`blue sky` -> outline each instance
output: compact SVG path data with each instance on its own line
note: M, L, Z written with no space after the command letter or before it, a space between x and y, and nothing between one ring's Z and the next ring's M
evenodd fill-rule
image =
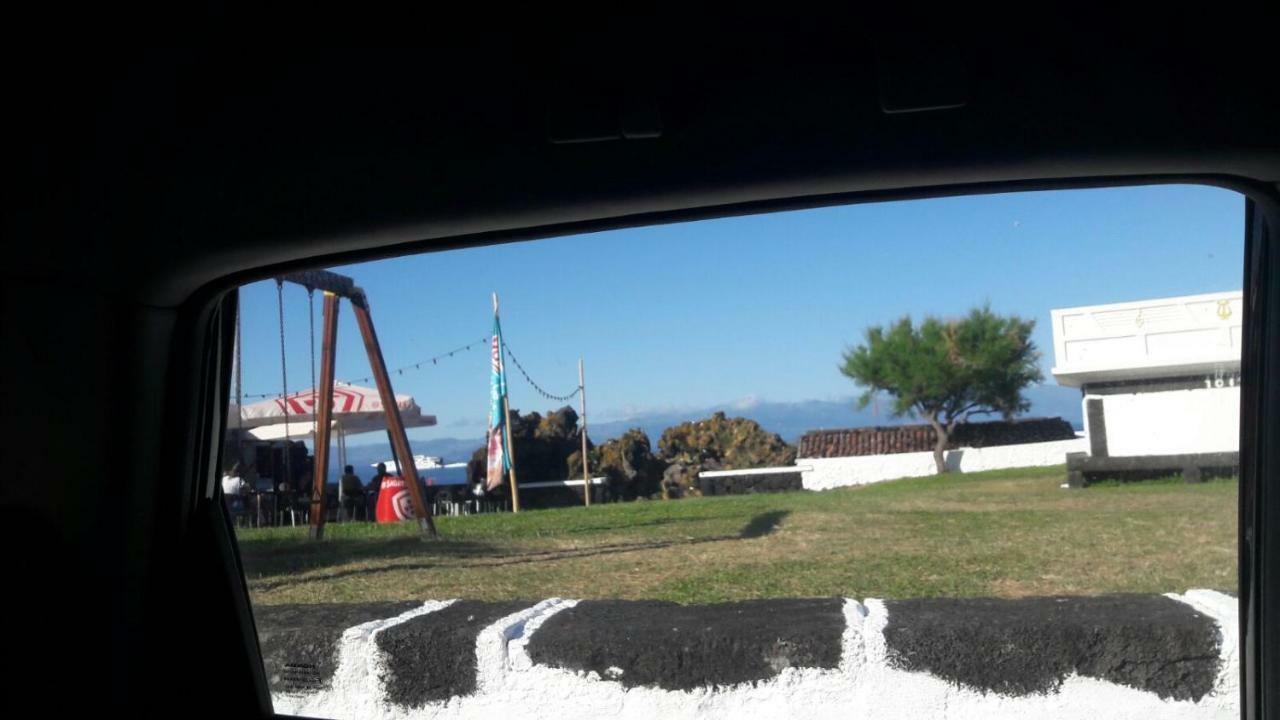
M501 294L504 337L535 380L557 395L577 387L577 358L585 358L591 417L602 422L650 412L733 404L851 398L857 390L837 369L843 349L860 340L865 327L907 315L956 315L985 302L997 311L1034 318L1047 379L1053 362L1049 310L1053 308L1241 288L1244 198L1230 191L1192 186L1154 187L1021 193L857 205L646 227L415 256L332 268L353 278L366 290L388 365L396 368L472 342L472 349L392 378L397 392L413 394L425 411L438 415L440 426L411 432L415 438L478 437L485 432L488 384L487 354L479 342L491 330L490 292ZM281 380L275 283L247 285L242 291L243 383L245 393L279 392ZM310 386L306 291L285 285L285 326L290 391ZM337 378L352 379L370 375L353 317L345 307L339 323ZM512 408L544 410L557 404L540 399L511 365L509 377Z

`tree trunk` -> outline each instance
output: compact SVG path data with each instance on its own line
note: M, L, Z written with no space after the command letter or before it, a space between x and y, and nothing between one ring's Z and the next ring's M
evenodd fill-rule
M946 427L939 422L934 416L927 416L929 423L933 428L936 436L936 440L933 452L936 466L936 472L940 475L948 472L945 460L945 453L949 440L949 433Z

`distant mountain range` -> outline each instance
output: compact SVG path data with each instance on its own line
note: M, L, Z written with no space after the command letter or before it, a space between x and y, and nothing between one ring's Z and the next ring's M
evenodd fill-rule
M787 442L796 443L805 432L812 430L915 423L920 421L910 418L894 418L886 401L858 410L854 397L841 400L809 400L794 402L777 402L761 401L748 404L730 403L691 412L669 412L644 414L621 420L593 424L590 429L592 439L597 442L618 436L634 426L644 430L655 444L665 428L683 422L707 417L721 410L731 417L745 417L756 421L766 430L777 433ZM1081 399L1079 390L1042 384L1027 392L1032 405L1027 417L1062 417L1078 429L1083 429Z
M810 400L794 402L775 402L731 403L690 411L669 411L638 414L624 419L590 424L590 437L595 444L617 437L631 428L641 428L655 445L665 428L684 422L704 418L721 410L731 417L745 417L754 420L767 430L781 435L786 442L795 443L804 432L811 430L880 425L894 425L917 422L910 418L893 418L885 402L881 401L878 414L874 405L858 411L854 398L839 400ZM1054 385L1040 385L1026 392L1032 406L1026 417L1062 417L1078 430L1082 428L1081 396L1078 390ZM444 457L446 462L466 462L475 450L484 445L484 437L470 438L441 438L411 441L414 453ZM348 462L357 466L357 474L367 475L370 464L389 459L391 454L386 442L348 446Z

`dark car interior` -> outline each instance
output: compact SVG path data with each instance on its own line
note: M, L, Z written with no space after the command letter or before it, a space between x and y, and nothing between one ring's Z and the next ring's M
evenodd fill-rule
M238 284L312 266L603 229L792 208L1009 190L1184 182L1218 185L1247 195L1240 507L1241 707L1248 718L1280 717L1280 443L1280 253L1273 247L1280 224L1280 76L1271 46L1237 37L1222 50L1191 22L1176 31L1087 26L975 36L879 32L847 17L792 32L739 31L723 24L634 37L620 31L499 36L426 49L333 51L129 50L93 56L51 52L37 70L10 64L2 317L6 480L0 495L7 603L6 686L36 705L63 712L260 717L272 712L232 530L215 496L215 459L224 428Z

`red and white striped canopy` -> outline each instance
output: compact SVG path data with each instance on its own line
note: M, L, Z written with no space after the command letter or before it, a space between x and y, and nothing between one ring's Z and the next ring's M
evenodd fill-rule
M247 429L259 439L278 439L286 437L284 425L287 416L289 437L304 437L311 434L316 410L317 394L312 388L285 397L268 399L239 408L239 424L236 419L237 408L232 404L229 426ZM347 435L386 429L384 406L376 389L341 383L336 383L333 394L333 425ZM436 417L424 414L411 395L395 395L405 428L436 425Z

